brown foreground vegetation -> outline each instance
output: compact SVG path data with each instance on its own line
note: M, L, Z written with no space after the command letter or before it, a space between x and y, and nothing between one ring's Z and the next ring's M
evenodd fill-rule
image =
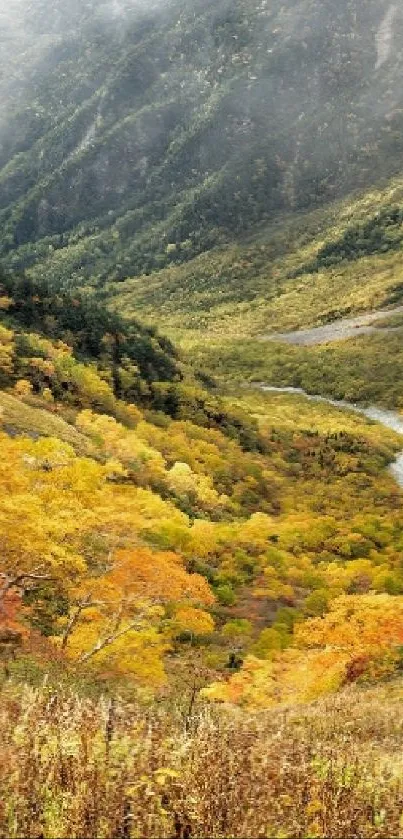
M401 688L399 681L388 688L352 690L313 705L251 715L238 711L200 706L190 715L178 709L146 708L56 694L46 687L39 689L3 686L0 715L0 835L10 837L70 837L128 837L172 837L179 839L215 837L403 837L402 737Z

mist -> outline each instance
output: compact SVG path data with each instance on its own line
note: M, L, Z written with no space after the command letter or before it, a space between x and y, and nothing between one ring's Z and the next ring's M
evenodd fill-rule
M0 219L6 232L2 251L35 260L49 248L63 247L95 232L104 248L101 231L111 229L110 253L114 254L118 240L128 242L118 273L138 270L136 252L141 251L140 266L148 265L156 248L164 255L168 242L193 242L201 250L281 213L319 206L372 183L374 177L388 177L400 168L403 125L401 78L403 67L403 10L394 2L353 0L243 0L153 0L68 0L0 0ZM155 230L163 221L167 228L155 244Z

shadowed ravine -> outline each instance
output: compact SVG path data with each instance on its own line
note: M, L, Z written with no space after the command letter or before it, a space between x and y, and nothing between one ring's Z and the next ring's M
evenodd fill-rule
M338 408L350 410L363 415L369 419L377 422L403 437L403 418L398 413L373 406L364 407L359 405L342 400L337 400L317 395L313 395L308 393L302 389L290 387L277 387L265 385L261 385L261 390L268 392L296 394L305 396L308 400L326 403ZM400 487L403 487L403 451L397 455L393 464L391 465L390 470Z

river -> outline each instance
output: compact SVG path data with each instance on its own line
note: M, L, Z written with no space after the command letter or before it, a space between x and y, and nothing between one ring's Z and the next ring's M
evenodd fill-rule
M373 406L364 407L359 405L342 400L335 400L322 396L310 394L299 388L287 387L277 387L266 385L260 385L260 389L267 392L291 394L301 395L309 400L319 402L326 403L338 408L352 411L359 414L363 415L369 419L375 421L403 437L403 418L396 412ZM390 466L390 470L399 486L403 488L403 451L397 455L393 464Z

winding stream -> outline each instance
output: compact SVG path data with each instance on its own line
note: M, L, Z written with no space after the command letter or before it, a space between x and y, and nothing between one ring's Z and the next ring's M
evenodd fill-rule
M302 395L309 400L329 404L337 408L346 409L365 416L369 419L377 422L403 437L403 418L396 412L373 406L365 407L342 400L335 400L322 396L309 394L301 388L287 387L277 387L265 385L260 385L261 390L267 392L293 394ZM399 486L403 488L403 451L397 455L394 463L390 466L390 470Z

